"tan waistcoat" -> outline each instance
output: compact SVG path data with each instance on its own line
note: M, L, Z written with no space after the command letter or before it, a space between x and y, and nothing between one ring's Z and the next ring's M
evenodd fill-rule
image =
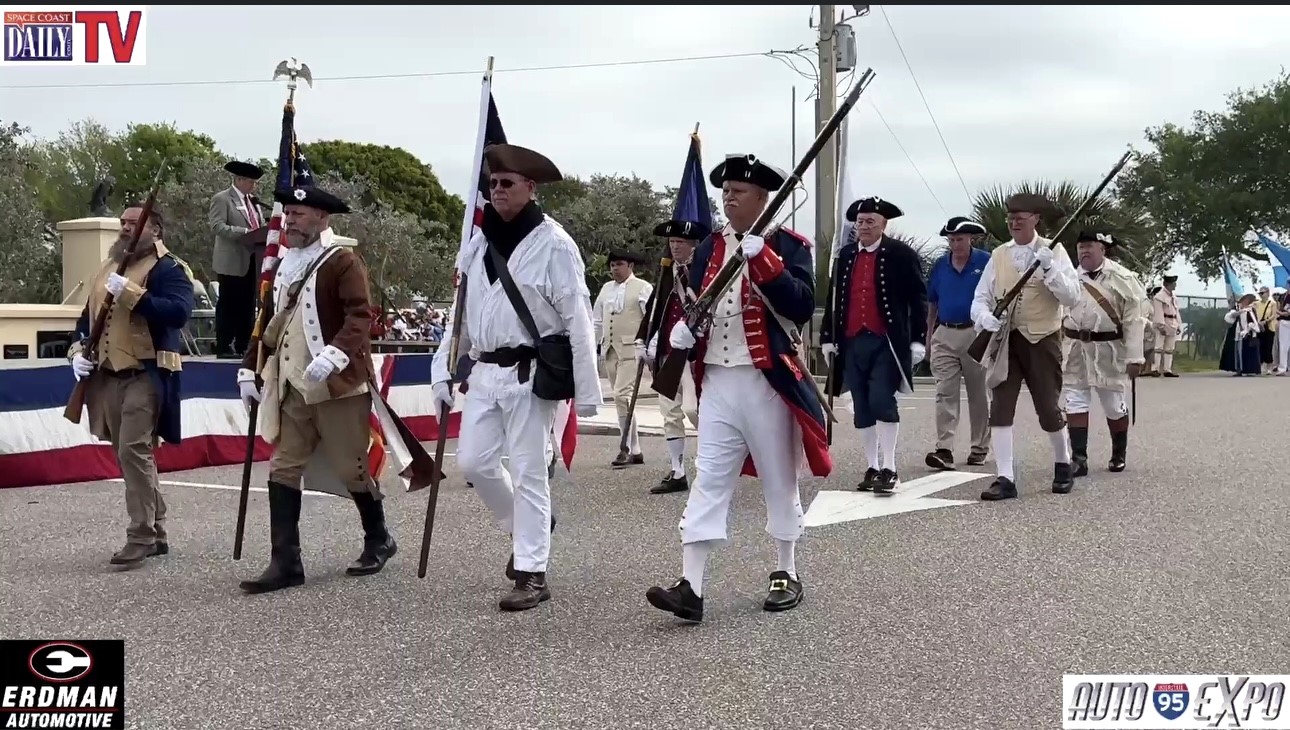
M98 362L108 370L118 371L142 367L142 360L155 360L157 356L146 320L141 316L135 316L122 299L117 297L107 315L105 328L98 346ZM88 311L93 318L100 311L107 295L106 284L109 275L116 272L117 263L108 258L103 264L92 282L88 298ZM142 287L149 272L166 252L159 242L156 255L149 255L129 265L123 275L132 283Z
M1027 282L1014 306L1010 327L1021 333L1030 343L1036 343L1060 329L1061 313L1060 303L1043 282L1043 270L1037 270ZM992 252L995 296L997 300L1002 299L1021 277L1022 272L1017 269L1013 262L1010 246L999 246ZM1046 245L1046 240L1037 238L1036 245ZM1062 256L1065 251L1054 251L1055 256Z
M643 318L640 305L640 296L646 281L634 276L626 281L622 311L615 314L606 313L603 324L602 344L607 346L622 345L631 347L634 343Z

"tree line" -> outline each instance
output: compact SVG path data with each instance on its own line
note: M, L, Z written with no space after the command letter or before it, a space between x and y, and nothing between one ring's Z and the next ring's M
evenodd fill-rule
M1245 232L1290 230L1290 76L1284 73L1259 88L1233 91L1221 112L1197 111L1189 127L1168 123L1146 130L1147 149L1135 153L1132 164L1062 237L1072 254L1075 235L1086 226L1108 228L1125 242L1119 257L1148 281L1154 281L1181 254L1205 280L1220 277L1222 256L1267 261L1266 253L1246 240ZM0 268L0 302L58 302L62 259L55 222L89 215L91 193L109 175L115 180L108 204L113 213L145 194L163 157L168 163L159 202L166 214L165 242L207 282L213 238L205 222L210 197L230 183L221 166L228 158L209 135L164 124L139 123L115 132L90 119L76 123L52 139L34 139L18 122L0 123ZM371 271L372 285L398 304L417 292L435 300L448 299L465 201L445 189L431 167L401 148L331 139L301 145L322 186L349 199L355 213L337 219L336 232L356 238ZM605 254L614 249L633 251L653 263L662 252L662 243L651 234L655 224L669 217L677 192L633 175L596 174L542 187L539 201L572 235L586 255L589 288L594 292L605 279ZM1016 192L1040 193L1056 204L1039 229L1051 236L1091 191L1068 181L1034 180L984 189L975 196L972 216L988 228L987 249L1009 239L1004 201ZM929 262L940 250L938 237L901 234ZM257 162L268 171L259 195L268 200L276 163L266 157Z

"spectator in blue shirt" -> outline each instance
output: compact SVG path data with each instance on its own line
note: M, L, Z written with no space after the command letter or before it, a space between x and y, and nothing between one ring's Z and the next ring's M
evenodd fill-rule
M989 253L973 246L987 232L983 226L960 215L950 219L940 232L948 241L949 249L932 267L928 281L928 342L929 364L937 385L936 402L937 441L935 450L927 455L925 463L934 469L949 470L954 468L953 446L960 413L960 382L966 385L971 426L970 451L966 464L984 465L989 450L988 399L984 368L966 353L975 336L970 310L974 292L990 257Z

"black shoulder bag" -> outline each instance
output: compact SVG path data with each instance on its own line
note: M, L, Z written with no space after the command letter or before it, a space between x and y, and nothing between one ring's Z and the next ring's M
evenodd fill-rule
M570 400L574 398L573 354L571 340L567 332L541 337L531 313L510 274L507 262L489 241L488 249L498 276L511 303L526 330L533 339L536 352L533 380L533 392L539 399L554 401Z

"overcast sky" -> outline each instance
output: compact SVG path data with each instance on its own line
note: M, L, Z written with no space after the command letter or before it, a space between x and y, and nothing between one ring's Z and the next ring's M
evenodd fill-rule
M119 129L131 121L166 122L206 132L231 156L274 156L285 82L173 84L268 79L279 60L292 53L311 66L317 84L299 92L297 128L303 142L334 138L404 147L432 166L447 189L465 193L474 138L480 74L488 55L496 56L495 97L510 140L545 152L568 174L634 173L662 185L678 182L690 130L700 121L708 170L727 153L755 153L787 170L792 167L792 86L797 85L797 144L799 155L813 138L814 102L805 99L813 84L773 58L759 56L576 69L517 71L511 69L814 48L813 6L649 7L474 6L476 7L310 6L150 8L146 67L0 69L0 114L48 136L87 116ZM1290 9L1279 7L1078 7L888 6L874 6L871 15L853 20L861 68L874 67L877 77L851 116L851 170L857 191L893 200L908 213L894 228L934 239L947 217L970 212L968 191L1030 179L1068 180L1094 185L1130 143L1144 148L1143 129L1168 121L1187 124L1194 109L1220 109L1229 90L1271 81L1283 62ZM1181 266L1179 293L1222 295L1221 282L1204 285ZM924 91L963 179L961 183L914 83ZM797 228L814 235L814 198L797 211ZM445 74L415 78L339 78L413 73ZM18 88L14 85L88 85L86 88Z

